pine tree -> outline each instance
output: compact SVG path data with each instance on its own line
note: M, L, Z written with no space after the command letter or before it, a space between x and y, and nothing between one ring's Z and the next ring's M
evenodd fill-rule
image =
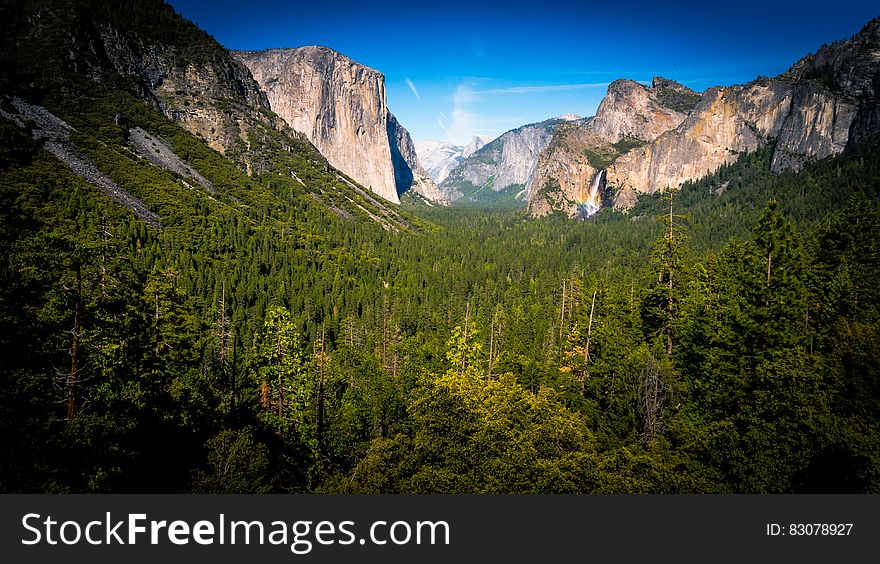
M260 418L271 428L281 435L290 434L306 443L310 438L310 418L313 382L300 338L294 326L290 313L284 307L274 306L268 311L261 331L255 336L252 355L251 373L260 390Z
M658 334L663 340L667 357L672 357L676 321L678 317L677 297L681 292L679 280L682 270L686 244L688 239L681 221L685 216L676 215L673 208L675 191L666 191L662 197L669 211L660 218L663 223L663 230L659 238L655 241L653 249L653 260L657 273L657 280L651 291L649 303L656 310L650 313L659 321Z

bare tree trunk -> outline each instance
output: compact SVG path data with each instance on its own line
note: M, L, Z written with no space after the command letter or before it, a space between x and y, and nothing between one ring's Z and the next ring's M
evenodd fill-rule
M319 381L318 404L317 431L317 442L319 456L322 452L323 448L324 407L324 389L325 367L325 328L322 324L320 359L320 370Z
M493 364L494 348L494 340L495 318L494 314L493 314L490 325L490 345L489 350L488 373L487 380L491 381L492 377Z
M669 272L668 289L667 320L666 332L667 334L667 347L666 354L671 357L673 349L672 331L673 309L673 282L672 277L673 273L671 269Z
M220 307L221 305L220 318L220 343L219 358L222 369L225 373L225 366L227 355L227 335L226 318L225 295L225 281L221 281L221 300Z
M74 419L76 406L76 389L79 369L78 365L79 359L80 331L80 325L82 288L81 267L77 264L76 279L76 291L74 309L74 320L72 332L71 355L71 366L67 381L67 421L71 421Z
M382 355L383 371L387 369L387 294L383 294L383 324L382 347Z
M460 376L462 376L466 368L467 354L467 344L469 323L470 309L470 305L468 300L466 307L466 316L463 337L463 342L464 350L461 356L461 361Z
M644 446L649 446L660 431L660 423L661 409L663 402L663 384L661 370L656 361L651 357L642 372L641 395L643 426L641 437Z
M277 414L279 419L283 419L283 401L284 395L283 384L283 380L281 372L279 372L278 382L279 386L279 398L277 404Z
M593 294L592 298L591 307L588 324L587 338L585 348L585 359L584 357L585 364L591 362L590 351L592 328L596 296L598 290L596 289Z
M234 331L232 334L231 332L232 348L232 364L230 368L230 402L231 410L234 414L236 410L237 388L236 374L237 368L237 342Z
M283 405L284 397L283 374L282 370L279 370L278 381L278 393L277 414L279 419L283 419ZM280 363L283 353L281 334L276 334L276 349L277 357ZM280 332L280 328L275 330Z
M561 345L565 318L566 308L566 281L567 280L563 279L562 290L561 309L560 332L560 347Z
M671 357L673 348L672 332L673 304L673 283L672 254L670 254L670 260L668 272L668 291L667 314L667 325L666 329L667 337L667 347L666 354ZM669 204L669 223L668 230L669 252L672 253L674 241L673 240L673 199L670 195Z

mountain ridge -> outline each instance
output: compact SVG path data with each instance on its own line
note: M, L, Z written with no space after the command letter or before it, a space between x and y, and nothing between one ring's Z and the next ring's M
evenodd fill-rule
M655 76L650 87L629 79L618 79L611 83L597 110L595 116L560 126L554 134L553 141L540 155L535 175L529 184L526 195L531 216L538 217L560 210L570 217L588 217L597 211L606 198L606 182L605 169L619 157L636 148L653 141L685 120L688 110L699 96L696 92L674 81Z
M880 73L880 24L877 17L850 39L826 46L794 63L788 71L775 78L759 77L751 82L730 87L715 87L707 90L700 102L682 124L649 144L620 158L608 169L608 184L615 191L614 205L622 210L631 207L640 193L651 193L681 186L684 182L698 179L733 161L743 152L752 152L771 143L776 144L770 168L775 172L800 169L805 162L837 154L863 138L876 138L880 132L880 111L873 86ZM851 78L842 79L844 72Z
M533 177L540 153L550 142L553 133L559 124L568 122L557 117L542 121L523 125L506 132L486 144L465 159L451 171L440 187L453 202L466 198L471 201L477 201L482 198L476 195L485 190L489 191L490 199L494 200L496 195L516 189L505 201L522 201L522 197Z
M239 168L245 178L273 175L285 177L294 184L292 192L310 192L313 202L344 219L362 218L393 230L409 230L410 220L330 166L303 134L292 129L270 109L268 100L246 67L235 60L226 49L163 2L153 0L134 4L96 0L69 0L53 2L43 0L27 6L4 6L2 15L17 25L5 37L4 64L0 66L0 89L4 98L17 97L68 122L75 132L69 154L89 159L85 148L96 142L115 153L114 160L137 152L137 140L129 132L140 128L147 135L165 139L155 146L171 148L182 165L210 179L211 190L195 178L192 185L204 190L206 197L241 202L241 192L233 196L228 182L218 182L193 158L216 160L168 125L177 124L222 159ZM125 184L115 179L120 188L143 196L148 187ZM73 172L87 171L73 159L66 159ZM90 158L104 175L109 162L94 159ZM146 158L144 164L160 169L159 165ZM100 177L94 174L80 174L86 179ZM163 201L156 191L153 201ZM153 210L148 197L143 203Z

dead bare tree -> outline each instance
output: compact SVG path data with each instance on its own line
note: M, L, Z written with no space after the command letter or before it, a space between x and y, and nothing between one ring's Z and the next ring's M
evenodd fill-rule
M662 411L666 401L666 391L667 383L663 366L650 354L640 376L639 413L642 425L640 440L643 446L649 446L662 430Z
M76 411L76 388L80 370L79 365L79 353L81 332L80 327L80 322L82 306L82 277L80 264L76 267L76 285L74 301L74 319L71 333L72 337L70 353L71 357L71 365L67 380L67 413L66 417L67 421L73 421Z

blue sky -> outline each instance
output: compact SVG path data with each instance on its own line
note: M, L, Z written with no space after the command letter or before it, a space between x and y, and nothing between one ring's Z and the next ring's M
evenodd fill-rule
M568 113L592 116L610 81L622 77L648 82L655 74L677 80L695 89L746 82L760 75L778 75L799 58L826 43L849 37L880 12L876 1L848 0L836 3L778 2L763 0L676 2L672 0L580 2L549 0L494 2L490 0L460 2L307 0L284 2L265 0L169 0L172 5L230 49L256 49L318 45L330 47L385 74L389 107L416 140L435 139L465 144L474 134L492 138L511 128Z

